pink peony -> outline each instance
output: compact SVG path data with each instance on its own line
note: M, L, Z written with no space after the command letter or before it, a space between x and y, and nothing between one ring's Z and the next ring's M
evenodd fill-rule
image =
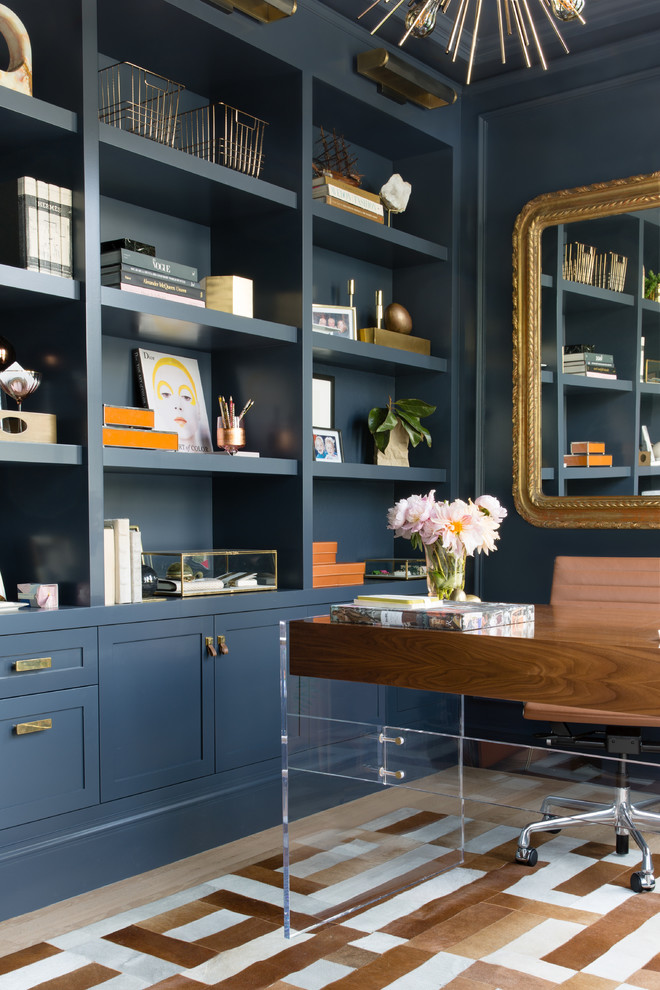
M400 501L388 511L388 528L393 529L396 536L407 538L417 548L440 541L444 548L459 556L465 554L471 556L476 552L488 553L496 548L496 542L499 538L498 529L507 512L495 497L488 495L480 496L473 501L458 499L450 502L435 502L435 489L426 496L414 495Z

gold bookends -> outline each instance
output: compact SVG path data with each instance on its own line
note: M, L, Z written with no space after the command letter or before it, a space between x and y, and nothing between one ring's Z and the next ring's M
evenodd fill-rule
M210 0L224 9L228 6L233 10L237 10L263 23L269 23L293 15L297 8L297 0Z
M427 109L432 109L450 105L455 102L457 95L453 89L382 48L357 54L356 63L357 73L377 83L379 92L398 103L404 104L407 100Z

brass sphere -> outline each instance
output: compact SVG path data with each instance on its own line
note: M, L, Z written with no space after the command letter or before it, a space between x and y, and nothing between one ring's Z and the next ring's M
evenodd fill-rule
M396 303L391 303L386 308L384 312L385 326L387 330L404 334L410 334L412 330L412 319L407 309L400 304Z

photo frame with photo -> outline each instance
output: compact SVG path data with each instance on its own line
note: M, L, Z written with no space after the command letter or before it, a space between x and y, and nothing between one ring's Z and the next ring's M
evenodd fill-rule
M343 448L342 444L341 431L333 429L329 429L321 427L313 427L313 448L315 461L323 461L339 463L343 463Z
M356 307L347 306L313 304L312 308L313 322L313 330L348 339L357 340L357 328Z

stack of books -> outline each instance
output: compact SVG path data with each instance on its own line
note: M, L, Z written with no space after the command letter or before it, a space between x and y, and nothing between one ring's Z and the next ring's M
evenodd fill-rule
M563 348L562 369L565 374L577 374L588 377L610 379L617 379L613 355L594 351L586 345L570 345Z
M101 245L101 281L102 285L161 299L175 300L198 307L205 307L205 292L199 281L197 268L174 262L150 254L115 245L119 242L107 242Z
M613 460L612 455L605 452L605 446L604 442L584 441L579 442L572 442L570 454L564 454L564 467L608 467L612 466Z
M178 451L178 433L155 430L155 413L153 409L103 404L103 442L105 446Z
M72 230L72 190L33 177L23 176L0 185L0 206L3 221L0 227L0 263L69 278L73 277Z
M313 198L350 212L376 221L384 224L384 209L379 195L364 190L331 174L325 173L314 178L312 184L313 189L312 194Z
M336 563L337 542L313 542L313 587L331 587L364 584L365 562Z
M131 524L129 518L104 519L104 559L105 605L122 604L142 601L142 541L140 529L136 526Z
M331 622L367 625L380 625L392 627L417 628L447 631L470 631L486 629L490 632L502 627L514 627L533 622L535 614L534 605L505 603L440 601L424 596L359 596L351 603L330 605Z

